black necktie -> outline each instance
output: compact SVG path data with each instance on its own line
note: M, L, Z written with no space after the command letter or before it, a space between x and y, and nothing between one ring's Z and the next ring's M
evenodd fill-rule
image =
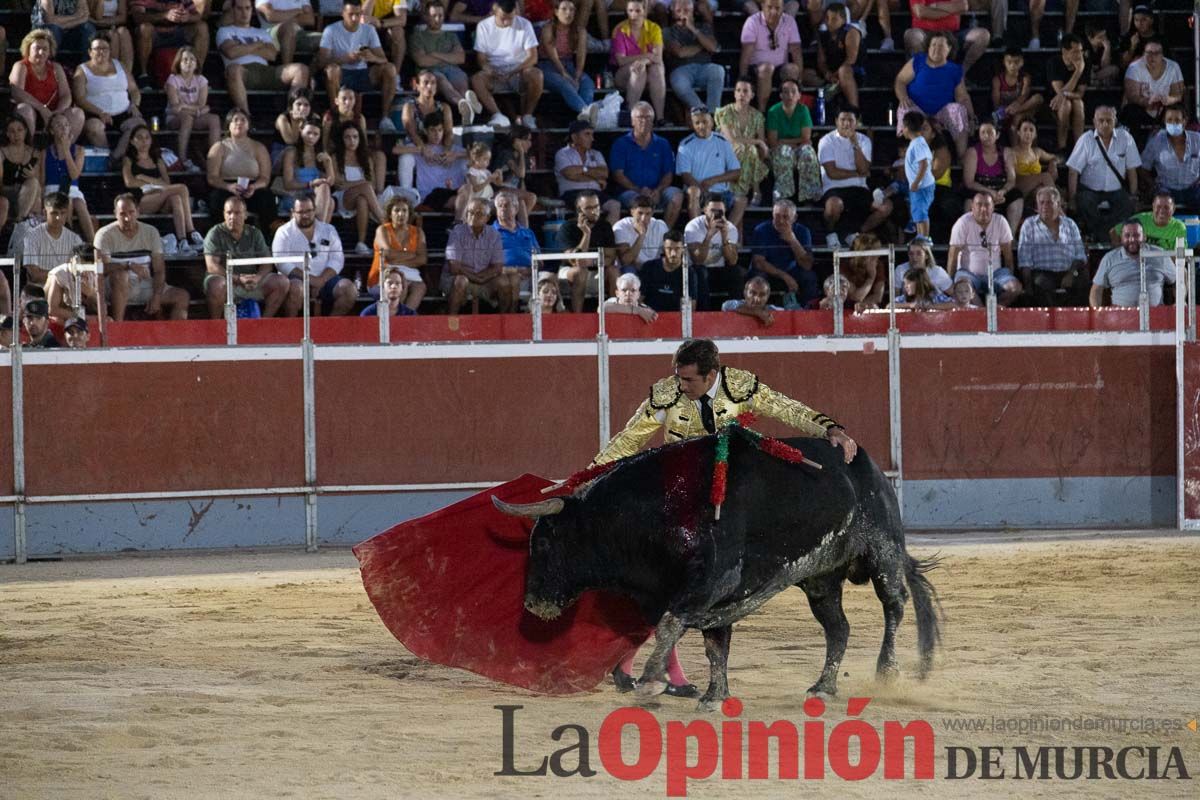
M699 399L701 406L701 417L703 426L708 433L715 433L715 423L714 416L711 404L711 399L707 394L703 394Z

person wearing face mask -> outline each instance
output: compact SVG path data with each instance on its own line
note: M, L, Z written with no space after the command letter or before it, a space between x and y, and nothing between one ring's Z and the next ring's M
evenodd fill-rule
M1153 175L1158 191L1168 191L1176 203L1195 208L1200 202L1200 133L1185 130L1187 115L1183 105L1177 103L1164 111L1164 127L1150 139L1141 155L1142 168Z

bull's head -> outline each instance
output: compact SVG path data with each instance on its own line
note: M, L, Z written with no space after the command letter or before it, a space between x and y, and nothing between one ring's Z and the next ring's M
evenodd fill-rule
M507 514L536 520L530 536L530 556L526 578L525 608L540 618L548 620L558 617L578 596L579 590L569 588L568 561L573 557L570 532L574 515L568 513L565 519L559 517L567 506L568 498L552 498L530 504L509 504L493 496L492 500L497 509Z

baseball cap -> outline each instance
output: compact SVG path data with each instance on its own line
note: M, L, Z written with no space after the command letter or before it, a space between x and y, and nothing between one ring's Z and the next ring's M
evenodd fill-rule
M89 329L88 324L86 319L81 317L73 317L64 323L64 330L68 330L74 328L78 329L86 333Z
M586 120L576 119L569 124L568 130L569 134L574 134L585 131L594 130L594 128L590 121Z
M44 317L48 317L48 303L44 300L40 299L28 300L24 307L24 312L27 316Z

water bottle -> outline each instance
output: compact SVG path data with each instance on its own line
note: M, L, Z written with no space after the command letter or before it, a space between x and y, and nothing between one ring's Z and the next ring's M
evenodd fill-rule
M816 124L821 125L825 125L826 119L825 90L823 88L818 89L816 104Z

